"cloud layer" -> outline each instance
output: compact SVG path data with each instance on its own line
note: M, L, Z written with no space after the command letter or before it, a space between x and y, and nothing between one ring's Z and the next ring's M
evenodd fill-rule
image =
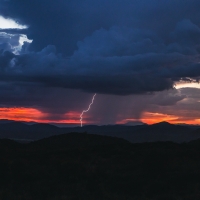
M108 30L102 29L95 31L92 35L87 37L82 41L78 42L78 48L71 57L65 57L57 53L55 46L50 45L38 52L26 52L23 47L20 56L10 52L12 44L14 40L10 39L10 43L7 42L5 36L2 40L2 49L0 57L0 62L1 76L3 81L25 82L39 84L44 86L77 89L88 92L93 92L105 94L114 94L121 95L138 94L164 90L173 88L174 82L183 79L193 79L197 80L200 73L199 56L200 28L186 20L178 24L176 29L171 34L174 40L174 43L165 44L157 35L149 31L144 31L137 29L128 28L112 27ZM176 36L180 34L182 38Z

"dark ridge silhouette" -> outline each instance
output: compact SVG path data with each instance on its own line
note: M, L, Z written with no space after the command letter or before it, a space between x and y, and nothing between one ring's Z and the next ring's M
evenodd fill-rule
M150 125L153 126L168 126L173 125L168 122L164 121Z
M16 122L14 120L2 119L0 119L0 124L10 123L11 122Z
M2 128L6 128L11 130L14 129L24 129L29 128L29 126L21 122L19 122L13 121L15 122L4 123L6 124L1 124L0 128L1 127Z
M35 128L38 129L36 128L45 129L53 129L58 130L59 128L57 126L49 124L41 123L37 123L32 125L31 124L31 128Z
M19 140L35 140L51 136L51 135L55 135L65 133L65 131L55 126L48 124L41 124L39 123L31 125L26 124L22 122L18 122L14 121L15 122L1 123L0 124L0 138L7 138Z
M151 142L162 141L170 141L179 143L186 142L200 138L200 129L193 128L193 126L187 126L177 125L171 124L167 122L161 122L156 124L150 125L145 125L147 124L141 125L132 126L122 125L102 125L104 126L89 125L81 127L70 127L60 128L54 125L37 123L33 124L26 124L22 122L16 122L10 121L12 122L0 123L0 138L4 138L13 139L24 142L29 142L32 140L37 140L55 135L57 135L74 132L81 133L86 132L89 134L102 135L115 137L122 138L130 142L135 143Z

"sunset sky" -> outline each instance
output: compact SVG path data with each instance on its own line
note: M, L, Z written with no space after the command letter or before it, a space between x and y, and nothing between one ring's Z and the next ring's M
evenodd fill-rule
M61 123L80 124L80 116L83 110L87 110L94 94L96 95L90 110L83 115L83 124L122 124L141 121L150 124L165 121L172 123L200 124L200 18L200 0L194 0L94 0L25 0L0 0L0 119L4 119L50 123Z

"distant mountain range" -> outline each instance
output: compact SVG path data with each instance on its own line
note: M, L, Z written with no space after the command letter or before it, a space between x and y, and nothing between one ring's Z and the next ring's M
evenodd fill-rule
M125 125L105 125L101 126L93 125L89 125L81 127L58 127L54 125L49 124L35 123L29 123L6 120L0 120L0 138L4 138L11 139L23 142L27 142L40 139L45 138L56 135L75 132L78 133L85 133L92 134L109 136L121 138L133 143L153 142L158 141L171 141L180 143L198 139L200 138L200 128L197 126L175 125L167 122L163 122L151 125L147 125L147 124L131 126Z

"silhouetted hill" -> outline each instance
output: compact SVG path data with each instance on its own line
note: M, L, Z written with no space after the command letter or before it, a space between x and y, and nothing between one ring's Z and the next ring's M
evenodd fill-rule
M14 120L2 119L0 119L0 124L10 123L11 122L16 122Z
M25 124L21 122L10 122L6 123L0 123L0 138L7 138L19 140L35 140L51 136L51 135L55 135L64 133L64 130L61 129L55 126L48 124L35 124L31 125Z
M147 142L164 141L183 142L189 141L191 139L190 137L191 129L188 127L171 124L167 122L162 122L158 123L144 127L143 127L137 131L135 137L129 139L133 142Z
M150 125L149 127L148 125L149 130L156 131L162 130L163 131L167 131L167 132L172 130L173 131L185 131L192 130L188 127L186 127L178 125L171 124L167 122L163 121L165 122L162 122Z
M67 132L65 133L74 132L86 132L90 134L104 135L109 136L122 138L126 139L130 137L134 136L134 135L138 130L143 128L149 125L140 125L134 126L116 125L105 125L101 126L89 125L87 126L79 127L69 128L65 128L63 129Z
M0 128L13 130L14 129L25 129L29 128L29 125L27 125L21 122L8 122L10 123L1 124Z
M3 148L4 150L7 149L15 149L20 147L21 145L21 144L15 141L8 139L0 139L0 147L1 151Z
M0 119L0 124L4 124L14 122L18 122L31 125L37 123L33 121L27 121L29 122L23 121L19 121L4 119Z
M116 200L134 199L141 200L173 200L180 199L184 200L195 199L199 199L200 181L200 161L199 156L200 154L199 141L193 141L186 144L181 144L170 142L163 142L132 144L122 139L83 133L71 133L67 134L55 136L26 144L21 144L8 140L0 140L0 199L41 199L45 200L66 199L95 200L93 199Z
M164 121L161 122L159 122L152 125L150 126L168 126L173 125L168 122Z
M193 134L200 134L200 128L199 128L195 130L194 129Z
M51 148L53 147L55 149L72 148L76 148L92 146L105 145L113 145L128 144L129 142L123 139L119 138L115 138L113 137L96 135L84 133L70 133L68 134L63 134L56 136L52 136L48 138L42 139L31 143L30 145L35 148Z
M60 129L56 126L48 124L41 123L38 123L31 125L31 128L37 129L50 130L55 129L53 130L57 130Z
M81 129L82 130L89 133L102 135L113 136L126 139L127 140L134 143L150 142L161 141L185 142L192 140L191 133L192 129L190 127L175 125L171 124L167 122L162 122L157 124L149 125L127 126L120 125L108 126L99 126L101 127L93 126L85 126L82 128L73 128L72 130L78 133ZM199 134L197 138L200 137L200 134Z

